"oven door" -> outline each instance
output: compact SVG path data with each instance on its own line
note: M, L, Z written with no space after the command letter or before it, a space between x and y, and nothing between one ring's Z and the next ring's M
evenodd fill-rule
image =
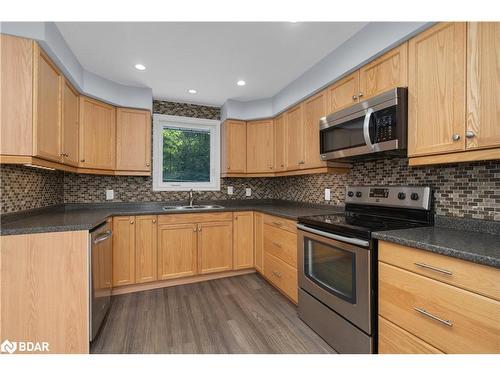
M298 229L299 267L299 287L313 296L369 335L372 333L371 315L372 311L371 300L371 254L368 241L335 235L299 224Z

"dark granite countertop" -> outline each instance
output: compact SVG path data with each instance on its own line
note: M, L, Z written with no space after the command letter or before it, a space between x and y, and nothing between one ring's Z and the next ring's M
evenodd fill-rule
M372 233L373 237L378 239L424 250L469 261L493 267L500 268L500 231L492 231L492 221L483 225L488 228L487 232L465 230L458 225L452 228L453 223L449 222L449 227L442 226L426 227L407 229L378 232ZM481 229L476 223L476 229ZM455 222L460 223L460 219Z
M223 201L197 202L195 204L219 204L225 208L182 211L165 211L161 208L166 205L178 205L186 204L186 202L159 202L135 203L72 204L60 205L46 208L5 215L1 215L0 235L7 235L67 231L91 230L101 224L109 217L116 216L162 214L177 214L207 212L228 212L253 210L289 219L296 219L300 216L327 214L335 212L341 212L345 209L340 206L335 206L312 204L305 204L296 202L276 200L227 200Z

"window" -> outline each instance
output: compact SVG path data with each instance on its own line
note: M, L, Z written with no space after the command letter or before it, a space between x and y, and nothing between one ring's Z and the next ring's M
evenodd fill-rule
M216 120L201 119L153 114L153 190L160 191L214 190L220 190L220 140L219 133L220 122Z

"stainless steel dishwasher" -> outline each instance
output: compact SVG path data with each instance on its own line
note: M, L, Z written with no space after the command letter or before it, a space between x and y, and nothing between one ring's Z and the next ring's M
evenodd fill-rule
M105 317L109 309L111 301L112 279L112 239L111 220L108 220L90 232L90 259L89 263L90 277L90 320L89 325L90 341L94 340Z

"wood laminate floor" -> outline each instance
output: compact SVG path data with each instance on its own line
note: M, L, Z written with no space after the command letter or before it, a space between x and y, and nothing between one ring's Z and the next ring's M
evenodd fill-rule
M91 353L285 353L334 353L333 349L324 342L320 337L298 318L295 306L256 273L197 283L115 296L109 314L99 335L91 348Z

